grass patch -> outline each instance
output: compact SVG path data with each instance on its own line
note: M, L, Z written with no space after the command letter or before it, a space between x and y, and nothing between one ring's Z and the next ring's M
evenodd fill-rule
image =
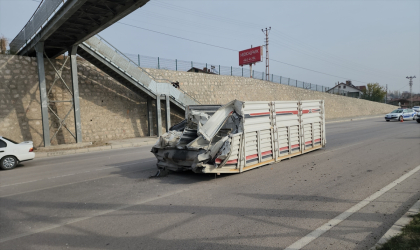
M402 233L392 238L387 242L381 246L375 249L380 250L420 250L420 213L411 217L414 217L410 224L403 228Z

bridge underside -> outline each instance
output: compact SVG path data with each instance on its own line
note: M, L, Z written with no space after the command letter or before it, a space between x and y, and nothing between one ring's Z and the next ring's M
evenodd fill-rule
M55 57L67 51L72 45L79 44L108 27L130 13L146 4L149 0L83 0L73 1L69 0L65 4L42 30L36 36L28 45L18 53L22 55L35 56L35 45L39 42L44 42L44 51L48 57Z

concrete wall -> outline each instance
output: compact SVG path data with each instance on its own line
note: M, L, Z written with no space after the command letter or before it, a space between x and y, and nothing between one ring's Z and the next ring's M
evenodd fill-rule
M157 78L161 78L168 79L172 81L179 81L181 89L185 91L203 104L223 104L234 99L249 101L291 100L306 100L325 99L326 117L328 119L373 115L385 114L396 108L395 106L332 94L307 90L286 85L269 82L250 78L197 73L180 72L167 70L146 69L149 73Z
M146 113L146 100L125 87L86 61L79 60L78 67L82 129L83 141L100 141L135 137L148 136L148 123ZM32 140L35 146L42 146L42 128L39 90L36 58L6 55L0 55L0 136L8 137L17 141ZM49 95L49 100L70 100L71 96L61 79L56 79L57 75L51 64L45 58L45 69L48 88L56 81ZM76 142L64 127L52 141L52 145ZM61 102L50 106L59 117L64 118L72 106L70 102ZM182 120L184 116L183 111L171 104L171 120L173 124ZM50 132L51 138L59 127L60 121L50 111L49 116L51 128ZM67 61L63 69L63 79L72 90L69 61ZM73 112L71 111L64 125L74 134ZM56 69L60 70L65 60L52 60ZM156 132L155 115L155 110L153 110L154 131ZM164 102L162 102L162 114L164 114ZM163 125L165 126L165 116L163 115Z

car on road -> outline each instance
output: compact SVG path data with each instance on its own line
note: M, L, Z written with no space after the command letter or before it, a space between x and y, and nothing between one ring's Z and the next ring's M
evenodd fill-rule
M31 160L35 158L35 154L33 151L33 141L27 141L18 143L10 139L0 136L0 169L9 170L15 168L19 162Z
M413 108L412 109L416 112L418 112L416 113L420 112L420 106L413 106Z
M416 120L417 116L415 111L411 109L397 109L385 115L385 119L387 122L391 120L399 120L397 121L406 120Z

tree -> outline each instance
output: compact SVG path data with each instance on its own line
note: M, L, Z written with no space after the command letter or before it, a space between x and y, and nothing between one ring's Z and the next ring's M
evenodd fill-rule
M384 87L379 85L379 83L368 83L366 87L367 88L363 90L363 93L362 98L368 100L372 101L381 102L383 101L386 95L386 91Z
M6 54L7 50L8 41L7 38L6 39L3 35L1 38L0 36L0 54Z

